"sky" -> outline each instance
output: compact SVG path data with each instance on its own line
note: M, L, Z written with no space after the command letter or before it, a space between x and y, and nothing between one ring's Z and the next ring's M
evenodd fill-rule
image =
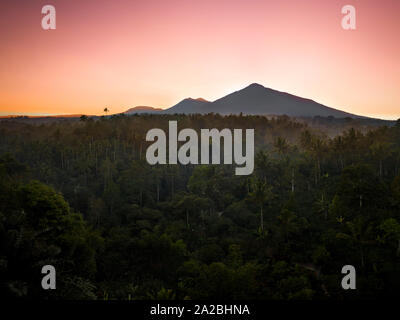
M255 82L270 88L308 98L328 106L356 114L387 119L400 119L400 0L282 0L278 1L258 0L139 0L1 0L0 5L0 115L13 114L101 114L106 106L114 114L136 106L170 107L186 97L203 98L212 101ZM341 8L348 3L356 8L356 30L344 30L341 25ZM42 6L52 4L56 10L56 30L42 30Z

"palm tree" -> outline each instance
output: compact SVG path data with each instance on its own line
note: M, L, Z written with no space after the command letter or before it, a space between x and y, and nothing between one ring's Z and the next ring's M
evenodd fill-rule
M336 238L348 240L359 253L361 261L361 267L364 268L366 263L365 254L366 247L376 242L376 238L373 234L373 225L369 222L364 217L360 216L351 221L347 222L345 225L347 230L344 232L340 232L336 234Z
M370 146L370 150L374 158L376 158L379 163L379 176L382 177L383 175L383 161L390 156L392 152L391 149L392 146L391 143L385 142L381 142L377 141L379 142L375 142Z
M345 143L343 138L341 137L343 136L338 136L334 138L332 142L333 145L333 149L338 158L339 163L340 165L340 167L343 171L344 165L344 156L346 152L345 147Z
M281 214L277 217L280 222L281 231L286 243L288 243L289 239L289 233L296 230L296 223L297 217L294 212L287 208L282 208L281 210Z
M290 147L286 139L282 137L278 137L274 142L274 147L276 151L280 156L283 161L286 157Z
M322 194L321 199L317 200L315 204L317 208L318 212L324 215L325 220L327 220L329 208L329 201L326 200L324 196L324 194Z
M272 198L272 187L267 185L266 179L262 180L263 179L255 179L252 184L252 190L249 195L252 200L259 206L260 210L260 227L262 234L264 231L263 212L263 208L266 203Z
M324 138L313 134L309 130L305 130L301 135L300 141L301 145L314 160L315 162L315 184L317 185L319 179L321 175L321 160L325 152L326 144Z
M185 211L186 215L186 224L188 229L190 228L190 224L189 217L190 213L194 213L200 211L205 208L210 207L210 202L205 198L200 197L194 194L185 194L180 200L177 204L176 207L181 209Z
M295 169L293 165L294 164L291 164L290 158L288 155L290 150L290 146L286 139L282 137L278 137L274 142L274 147L276 152L280 155L281 159L285 163L285 167L287 167L292 170L291 171L291 192L294 193L295 189Z
M389 219L384 220L378 228L379 230L383 232L383 236L382 237L378 237L378 240L383 243L394 241L398 242L397 243L397 246L396 255L400 257L400 225L397 221L397 220L393 218L389 218Z
M106 115L108 114L109 110L107 107L103 109L105 110L104 111Z

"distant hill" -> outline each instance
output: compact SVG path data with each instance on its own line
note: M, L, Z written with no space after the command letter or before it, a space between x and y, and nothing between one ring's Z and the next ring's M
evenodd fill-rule
M148 106L138 106L130 109L124 112L124 114L132 114L149 113L176 114L174 113L182 114L201 113L201 107L205 105L211 103L203 98L192 99L194 98L186 98L175 105L167 109L156 108Z
M156 113L163 110L164 109L158 108L156 108L148 106L136 106L138 107L131 108L124 112L124 114L132 114L149 113Z
M213 102L210 102L201 98L196 99L188 98L181 101L177 104L167 109L163 110L159 108L145 107L137 107L126 111L125 114L140 113L151 113L172 114L176 113L187 114L192 114L197 113L201 114L212 113L218 113L223 115L230 114L261 115L285 115L293 117L313 117L317 116L324 117L332 116L336 118L344 118L348 117L355 118L367 118L325 106L310 99L300 97L287 93L267 88L257 83L253 83L245 88L223 97Z
M185 114L202 113L206 113L208 112L203 112L204 107L212 103L202 98L195 99L191 98L188 98L183 100L177 104L168 109L167 109L162 112L168 114L181 113Z

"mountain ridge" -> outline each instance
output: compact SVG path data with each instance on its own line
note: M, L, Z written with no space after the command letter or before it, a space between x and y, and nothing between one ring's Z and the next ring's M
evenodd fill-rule
M320 116L325 117L332 116L338 118L344 118L348 117L355 118L369 118L326 106L311 99L301 97L285 92L265 87L257 83L253 83L243 88L233 92L214 101L208 101L202 98L192 99L194 98L187 98L182 100L173 106L166 109L154 108L139 111L138 113L144 113L148 110L149 113L172 114L195 114L218 113L222 115L232 114L259 115L285 115L295 117L309 117ZM123 113L135 113L134 108L132 108Z

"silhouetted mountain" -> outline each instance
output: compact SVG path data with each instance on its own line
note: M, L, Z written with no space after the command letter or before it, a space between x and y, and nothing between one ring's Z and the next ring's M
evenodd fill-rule
M201 110L207 105L211 103L210 102L202 98L194 99L191 98L187 98L170 108L163 111L163 113L171 114L178 113L190 114L191 113L205 113Z
M203 108L201 113L206 113L211 112L223 114L237 114L241 113L251 115L285 115L297 117L303 117L324 116L322 117L333 116L338 118L351 117L359 117L359 116L348 113L325 106L312 100L303 98L283 92L267 88L259 84L253 83L247 87L226 96L215 101Z
M158 108L146 107L138 107L127 110L124 114L141 113L153 113L172 114L177 113L188 114L192 114L196 113L201 114L212 113L218 113L223 115L230 114L265 115L287 115L293 117L313 117L317 116L324 117L332 116L336 118L344 118L348 117L355 118L367 118L325 106L310 99L303 98L287 93L267 88L257 83L253 83L245 88L232 93L213 102L210 102L201 98L196 99L188 98L183 100L170 108L163 110Z
M163 110L164 109L158 108L156 108L148 106L136 106L138 107L131 108L124 112L124 114L132 114L149 113L157 113Z

